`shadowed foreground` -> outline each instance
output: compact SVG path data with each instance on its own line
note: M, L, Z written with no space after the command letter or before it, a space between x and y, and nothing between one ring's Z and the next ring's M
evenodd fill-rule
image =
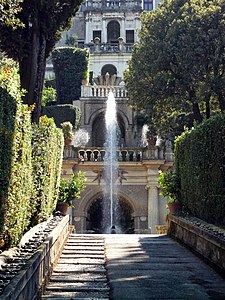
M125 299L135 300L144 299L182 299L203 300L211 299L220 300L225 299L225 280L191 252L173 240L166 236L150 235L117 235L71 235L60 261L55 269L49 285L43 299L114 299L120 300ZM104 249L103 245L105 245L105 257L104 254Z

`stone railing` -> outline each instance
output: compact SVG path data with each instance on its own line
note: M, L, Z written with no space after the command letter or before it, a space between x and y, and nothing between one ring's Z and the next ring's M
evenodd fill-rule
M92 86L88 86L82 85L81 88L81 97L85 98L88 97L96 97L100 98L104 97L104 98L108 97L109 92L112 91L114 94L115 98L127 98L128 96L128 94L124 86L111 86L113 87L96 85Z
M116 9L116 10L125 8L127 9L131 8L132 9L136 9L134 8L141 10L142 8L142 1L138 0L118 0L114 1L110 0L88 0L84 3L87 5L82 9L86 11L91 10L100 10L98 9L107 10L112 10Z
M62 252L65 243L69 235L69 215L66 215L60 222L52 231L47 238L30 259L26 263L26 264L11 281L6 287L0 297L1 300L12 300L16 299L18 300L22 299L26 300L31 299L40 299L40 295L42 291L52 272L53 268L57 262Z
M131 52L133 47L133 43L118 43L118 44L102 43L96 44L92 43L88 43L90 44L85 44L81 47L88 49L90 52L91 53L107 53L122 52L129 53Z
M169 214L167 218L168 224L168 235L184 244L198 253L217 269L224 274L225 270L225 238L224 240L225 230L223 229L206 223L201 220L197 219L193 222L189 217L175 216Z
M147 160L156 160L161 159L159 160L173 161L173 153L171 152L165 151L161 148L153 145L148 147L142 148L121 148L116 150L117 154L118 161L125 162L133 162ZM76 159L85 162L85 161L94 162L100 162L104 161L105 151L107 151L103 148L94 148L90 147L80 148L74 147L73 145L65 146L63 155L64 159Z

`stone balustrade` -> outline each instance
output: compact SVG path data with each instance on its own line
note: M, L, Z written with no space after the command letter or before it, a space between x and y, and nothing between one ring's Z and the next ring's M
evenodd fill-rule
M128 96L128 94L124 86L99 86L101 85L88 86L82 85L81 88L81 98L91 97L106 98L107 98L110 91L112 91L114 94L115 98L127 98Z
M169 161L173 161L173 153L167 153L161 148L157 146L152 145L144 148L121 148L116 150L117 154L118 161L123 162L140 162L144 160L165 160ZM64 149L64 153L63 155L64 159L75 159L80 160L84 162L86 161L93 162L100 162L104 161L105 151L107 151L103 148L84 147L82 148L75 147L72 145L67 145Z
M78 47L87 49L91 52L89 53L113 53L118 52L129 53L131 52L133 47L133 43L127 43L121 42L117 44L105 43L100 43L96 44L92 43L88 43L83 45L79 45Z
M83 7L83 10L88 11L103 9L107 11L107 10L122 9L126 8L127 9L131 8L132 9L136 9L141 10L142 8L142 1L138 0L118 0L114 1L110 0L89 0L85 2L85 7Z

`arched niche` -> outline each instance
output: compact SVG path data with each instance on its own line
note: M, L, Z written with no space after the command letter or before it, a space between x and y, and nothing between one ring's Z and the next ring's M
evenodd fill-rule
M103 66L101 70L101 75L106 75L104 74L109 73L109 75L113 75L116 74L117 76L117 69L114 65L110 64L107 64Z
M118 39L120 36L120 25L118 21L112 20L114 21L110 21L107 26L107 42L111 44L118 44Z
M86 228L87 232L92 233L110 233L111 227L111 220L109 220L110 212L110 199L102 194L99 195L90 202L87 208L86 215L87 213ZM134 221L133 216L134 210L131 204L124 198L120 196L115 196L114 203L114 214L113 224L116 228L116 233L134 233Z
M105 113L104 111L95 116L95 118L92 124L92 146L95 147L104 147L104 145L106 138L106 134L105 117ZM125 146L125 126L123 118L119 115L121 114L117 114L118 130L117 134L118 140L118 147Z

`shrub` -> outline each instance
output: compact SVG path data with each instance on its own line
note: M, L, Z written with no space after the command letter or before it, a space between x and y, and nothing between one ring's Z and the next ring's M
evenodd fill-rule
M55 74L57 94L57 102L60 104L72 104L73 100L79 99L81 92L81 88L82 80L88 78L89 53L88 50L71 47L61 47L63 48L58 48L53 51L52 56L52 60Z
M50 103L54 102L56 99L56 89L52 87L46 87L44 86L42 94L42 106L45 106L49 104Z
M35 206L35 212L32 217L31 224L33 226L48 219L51 214L55 208L57 203L57 199L61 169L64 142L62 132L61 130L57 128L53 120L48 118L45 116L40 118L39 125L33 124L32 152L33 160L33 178L35 190L33 194L32 200Z
M61 123L68 121L69 122L73 125L74 128L77 128L79 126L80 118L80 109L71 105L67 104L69 105L62 105L48 106L44 107L42 111L42 115L46 115L50 118L52 117L54 120L57 127L61 127Z
M80 195L83 190L84 190L85 186L85 184L84 186L86 180L85 175L83 172L79 171L77 176L73 175L69 179L61 178L60 183L59 193L58 198L58 202L64 202L68 204L68 206L73 207L73 200L76 198L80 198Z
M7 67L7 61L0 61L0 159L0 234L3 238L5 243L4 247L7 248L18 243L23 234L27 231L34 221L39 222L47 218L55 207L61 169L61 163L63 140L62 132L55 127L53 120L49 120L45 117L40 120L40 126L34 125L34 130L32 129L30 111L27 106L21 103L21 91L19 85L19 78L16 66L10 59Z
M180 199L182 202L187 213L189 213L206 221L225 226L225 179L225 115L217 115L212 117L190 131L184 132L181 136L177 138L175 145L175 169L180 185Z

